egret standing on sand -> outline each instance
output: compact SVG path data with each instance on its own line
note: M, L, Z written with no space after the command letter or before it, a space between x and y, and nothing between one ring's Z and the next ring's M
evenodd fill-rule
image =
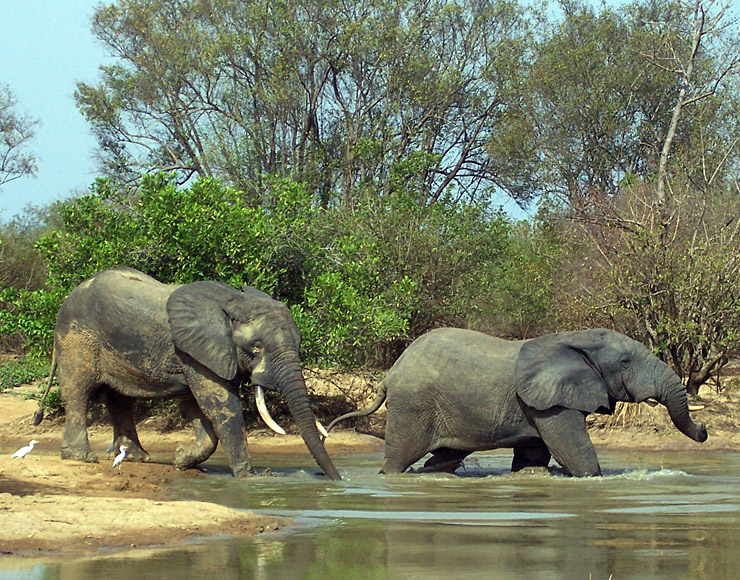
M21 448L11 455L11 458L19 458L23 459L27 455L33 450L34 446L37 442L36 440L31 440L29 445L25 446Z
M120 453L116 456L113 462L113 468L118 467L120 472L121 467L121 463L122 463L126 455L126 453L127 447L122 445L121 445L119 449L120 449Z

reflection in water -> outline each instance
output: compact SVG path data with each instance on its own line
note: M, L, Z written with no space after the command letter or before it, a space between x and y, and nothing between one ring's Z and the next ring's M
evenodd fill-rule
M606 477L580 480L554 476L509 474L510 453L477 454L460 476L436 475L377 476L380 456L341 457L336 460L346 481L333 483L296 469L278 469L278 476L253 478L243 481L219 476L189 482L178 491L183 497L214 501L289 517L297 523L284 531L246 540L225 540L167 550L125 552L91 559L65 559L43 563L13 558L0 560L0 579L96 579L186 577L230 579L336 578L377 579L497 578L532 579L731 578L740 576L740 492L736 483L740 470L740 454L730 452L632 453L600 452ZM297 457L264 458L272 465L296 465Z

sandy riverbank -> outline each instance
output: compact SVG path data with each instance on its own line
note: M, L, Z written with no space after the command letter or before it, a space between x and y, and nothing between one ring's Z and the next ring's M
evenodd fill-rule
M104 547L122 548L176 545L192 538L248 536L277 529L283 524L277 519L203 502L173 500L168 487L177 481L210 476L199 470L178 471L166 463L125 463L119 472L103 452L110 442L111 428L106 426L93 426L89 432L91 445L101 459L99 463L91 464L60 460L59 455L63 422L46 420L38 427L31 426L30 419L37 404L14 394L0 394L0 554L35 555L46 552L76 555L92 554ZM299 436L275 437L253 432L248 440L253 458L263 453L309 453ZM144 424L139 427L141 438L149 452L160 457L172 457L179 441L188 441L188 432L162 433ZM326 444L331 455L359 450L381 449L382 441L366 435L345 432L334 434ZM10 454L32 438L39 441L34 451L23 460L11 459ZM219 449L214 456L214 462L226 462Z

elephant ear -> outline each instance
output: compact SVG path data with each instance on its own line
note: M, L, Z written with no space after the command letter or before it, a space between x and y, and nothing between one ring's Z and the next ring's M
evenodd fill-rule
M578 332L566 332L547 335L526 341L522 346L517 361L515 372L516 392L525 404L537 410L543 411L556 406L579 410L590 413L596 412L611 413L607 384L581 344L583 337L578 337Z
M223 379L232 380L237 374L237 355L227 314L224 307L237 291L229 287L213 282L196 282L181 286L172 293L166 302L172 340L177 348L191 356Z

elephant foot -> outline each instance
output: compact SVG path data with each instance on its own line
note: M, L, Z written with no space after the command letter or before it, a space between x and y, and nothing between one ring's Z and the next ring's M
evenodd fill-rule
M182 471L193 468L200 464L203 460L195 454L191 450L181 445L177 447L173 463L175 468Z
M517 470L512 470L512 473L515 473L525 475L550 475L556 472L548 467L536 466L527 466L521 468Z
M90 463L98 463L98 456L90 449L82 450L73 448L66 446L62 446L61 454L61 458L65 460L72 460Z
M231 466L234 477L242 478L247 477L254 475L251 466L249 462L245 463L236 465L235 466Z
M180 444L176 450L173 464L177 470L185 470L193 468L205 461L212 455L213 451L209 449L202 449L190 447Z
M134 448L127 450L126 460L136 462L151 462L151 457L147 452L141 448Z
M462 466L462 462L471 452L446 448L441 448L432 451L432 457L427 460L419 472L444 472L452 474Z

